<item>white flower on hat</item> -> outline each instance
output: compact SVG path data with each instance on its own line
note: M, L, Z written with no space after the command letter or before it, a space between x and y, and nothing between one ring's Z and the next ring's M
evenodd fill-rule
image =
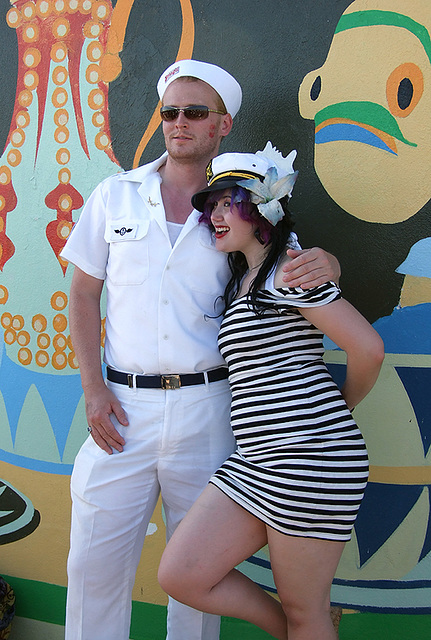
M279 151L268 142L264 150L256 152L256 154L264 157L272 163L265 175L263 182L258 179L241 180L237 184L251 192L250 198L251 202L257 205L259 213L263 216L274 226L283 218L284 212L279 200L287 195L290 197L299 171L293 171L293 162L296 157L296 152L294 149L287 157L283 157ZM279 172L283 175L279 179Z
M284 174L285 175L294 173L293 163L297 155L297 150L292 150L285 158L281 152L268 141L264 149L256 151L255 155L263 157L268 160L278 168L278 173L281 178Z

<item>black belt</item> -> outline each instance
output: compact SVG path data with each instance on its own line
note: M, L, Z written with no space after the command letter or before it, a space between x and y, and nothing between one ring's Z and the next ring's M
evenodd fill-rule
M172 389L177 389L183 386L187 386L203 384L207 381L212 382L219 381L228 378L228 371L226 367L220 367L203 373L162 375L141 375L124 373L107 367L107 379L112 382L127 385L131 388L145 388L169 390Z

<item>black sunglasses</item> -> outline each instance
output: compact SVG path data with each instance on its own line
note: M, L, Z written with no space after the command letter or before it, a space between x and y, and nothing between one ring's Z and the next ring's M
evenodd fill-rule
M160 113L162 120L170 122L175 121L178 117L180 112L184 113L185 117L190 120L203 120L207 118L210 112L225 115L225 112L208 108L207 106L201 105L193 105L182 108L170 106L164 106L160 109Z

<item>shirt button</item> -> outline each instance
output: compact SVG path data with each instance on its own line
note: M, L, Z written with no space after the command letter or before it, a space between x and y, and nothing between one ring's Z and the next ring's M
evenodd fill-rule
M163 304L166 305L170 304L169 303L169 301L165 299L164 301L163 299Z
M169 338L169 337L166 333L163 337L164 340L168 340Z

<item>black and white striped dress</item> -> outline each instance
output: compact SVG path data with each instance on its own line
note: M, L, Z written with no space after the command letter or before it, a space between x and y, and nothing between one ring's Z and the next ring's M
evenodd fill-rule
M285 534L341 541L349 540L368 477L368 458L363 438L323 361L323 335L300 314L298 308L325 305L340 296L338 287L331 282L306 292L301 289L276 289L267 287L274 281L272 275L260 295L261 299L276 305L277 310L268 310L263 317L257 317L244 296L234 300L224 316L219 335L219 348L229 367L229 378L232 394L231 422L238 448L209 480L240 505L267 524Z

